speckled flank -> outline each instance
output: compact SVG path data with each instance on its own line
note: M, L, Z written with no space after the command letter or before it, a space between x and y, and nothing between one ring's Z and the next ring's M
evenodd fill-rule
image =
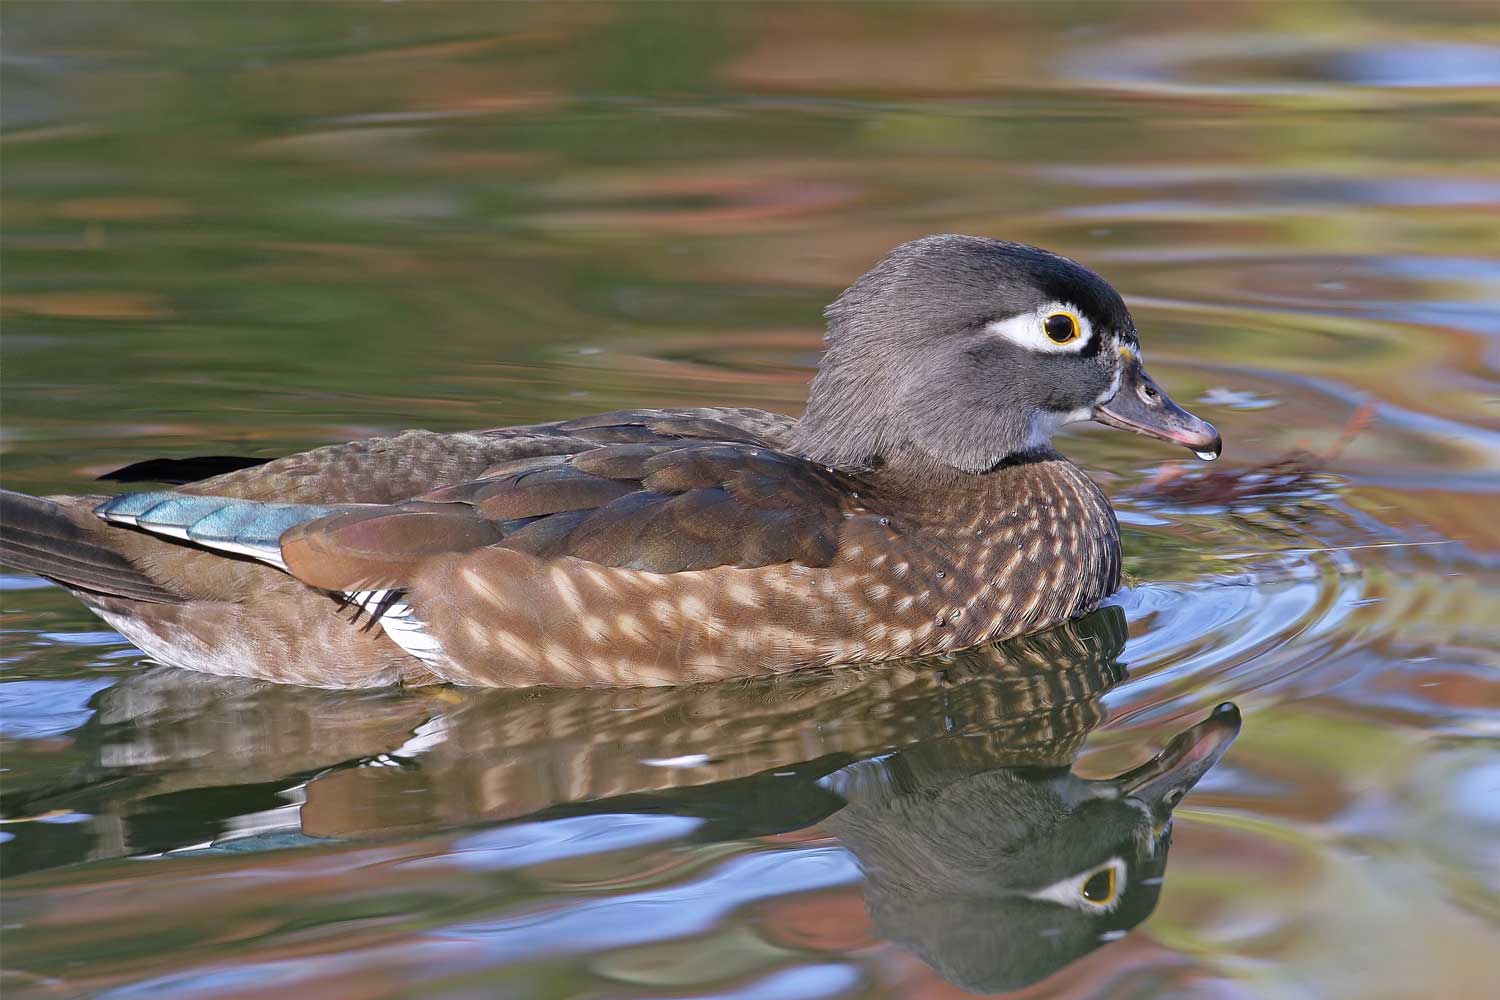
M823 568L784 564L748 569L729 567L665 574L596 565L576 558L544 559L493 546L431 559L411 588L409 602L446 654L433 669L455 683L577 686L674 684L786 670L809 665L859 662L953 650L1048 627L1088 611L1118 586L1118 536L1113 515L1098 488L1074 465L1060 460L1019 465L984 477L968 496L945 498L944 508L886 517L870 511L845 518L834 563ZM961 520L951 516L947 502L967 513Z
M74 592L92 610L144 652L163 663L222 676L247 676L309 686L349 688L383 686L419 678L430 683L431 675L379 630L365 631L336 613L337 604L325 594L313 591L281 573L270 570L268 578L250 601L194 601L182 604L148 604L79 591Z

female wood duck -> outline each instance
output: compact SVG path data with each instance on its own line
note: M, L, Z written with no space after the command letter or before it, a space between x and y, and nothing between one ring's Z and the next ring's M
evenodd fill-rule
M154 461L120 470L113 478L181 483L172 491L42 499L4 493L2 561L56 580L149 655L178 667L324 687L418 684L601 686L675 684L951 651L1048 628L1092 610L1120 584L1119 530L1107 499L1089 477L1050 447L1057 427L1089 419L1181 444L1210 459L1221 449L1215 428L1176 406L1145 372L1130 311L1109 283L1077 263L1030 245L946 234L900 245L829 306L825 354L801 420L756 410L719 408L626 411L549 424L450 434L420 431L326 447L274 460Z

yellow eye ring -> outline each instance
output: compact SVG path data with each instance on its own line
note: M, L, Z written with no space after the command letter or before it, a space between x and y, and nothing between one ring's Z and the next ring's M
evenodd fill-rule
M1094 905L1103 907L1111 905L1116 897L1117 887L1117 873L1113 864L1096 872L1084 881L1079 891L1081 898Z
M1078 318L1070 312L1060 311L1049 314L1043 321L1043 331L1050 340L1057 344L1068 344L1078 339L1081 332Z

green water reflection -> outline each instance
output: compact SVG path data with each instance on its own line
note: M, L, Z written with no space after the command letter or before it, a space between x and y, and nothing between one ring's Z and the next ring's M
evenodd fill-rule
M327 693L245 687L156 669L57 590L5 576L1 697L6 994L254 996L295 990L342 996L942 996L957 990L869 905L854 835L814 804L777 791L892 752L976 742L993 769L1069 762L1082 778L1123 772L1226 699L1246 713L1243 736L1178 812L1169 877L1150 920L1034 987L1048 995L1488 995L1500 907L1500 588L1499 262L1494 251L1500 30L1484 5L1348 3L950 6L8 4L0 44L0 348L5 486L35 492L85 489L97 473L151 455L268 454L412 426L471 429L633 406L717 403L797 412L819 344L821 306L894 243L932 231L978 232L1048 245L1104 272L1131 302L1154 373L1225 434L1227 467L1246 470L1300 448L1333 455L1318 479L1225 497L1181 488L1174 454L1125 434L1085 431L1061 442L1119 500L1132 585L1116 602L1129 628L1117 676L1061 693L1065 651L1008 688L1004 669L879 672L696 694ZM565 921L546 943L516 929L544 917ZM1373 422L1341 442L1361 407Z

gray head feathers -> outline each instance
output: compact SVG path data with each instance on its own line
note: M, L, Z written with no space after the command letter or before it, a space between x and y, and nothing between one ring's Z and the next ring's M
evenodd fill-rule
M1048 446L1055 428L1110 394L1120 365L1112 338L1135 335L1132 320L1118 293L1102 278L1071 260L1031 246L978 237L945 235L924 237L896 248L827 307L826 351L797 433L796 448L812 460L835 467L860 468L884 461L947 466L967 472L985 472L1016 453ZM1034 350L994 333L992 324L1037 313L1058 302L1074 307L1092 333L1070 350Z

